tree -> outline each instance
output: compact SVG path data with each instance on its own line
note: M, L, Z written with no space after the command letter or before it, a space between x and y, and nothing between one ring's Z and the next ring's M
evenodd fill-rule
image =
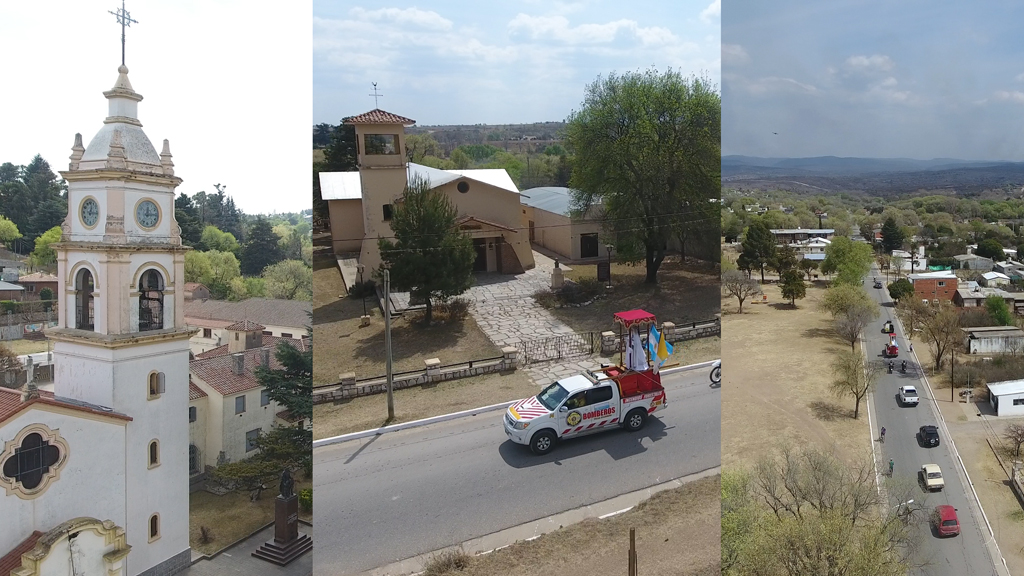
M22 237L22 235L19 231L17 225L12 221L0 215L0 244L10 245L10 243Z
M0 343L0 387L11 388L17 388L17 377L24 369L22 364L17 355L3 343Z
M894 255L890 257L890 265L896 278L899 279L902 277L903 271L904 266L906 261L904 257Z
M890 253L894 250L901 249L905 240L905 236L901 228L891 215L884 222L882 226L882 242L883 248L886 253Z
M1019 460L1021 444L1024 444L1024 425L1011 423L1004 429L1003 437L1009 441L1014 445L1014 458Z
M308 330L308 343L302 350L285 341L280 341L274 355L280 368L265 368L261 366L256 369L257 380L268 392L269 398L288 410L292 416L300 420L299 424L292 428L283 428L289 431L280 438L283 442L272 452L269 445L264 450L265 456L302 467L309 477L312 470L312 434L311 427L302 426L304 422L312 423L313 413L312 390L312 333Z
M873 308L877 307L865 290L861 286L851 285L834 285L828 289L818 305L821 309L831 314L833 318L837 317L846 311L858 307Z
M777 248L774 255L769 262L769 266L779 275L780 279L785 271L796 269L798 261L796 249L788 245L784 245Z
M211 250L234 253L238 250L239 245L234 235L222 231L213 225L208 225L203 228L200 241L203 246L206 250Z
M761 288L757 281L750 279L744 274L738 271L726 271L722 273L722 288L728 294L738 299L739 308L738 312L742 314L742 305L746 298L761 293Z
M433 300L456 296L466 291L473 283L472 269L476 254L470 237L459 230L457 225L458 211L449 198L440 191L432 190L428 181L416 178L406 189L400 202L396 203L393 210L391 224L395 240L381 238L378 242L384 267L389 270L393 289L409 291L412 297L423 300L426 304L424 322L427 326L432 320Z
M903 277L898 280L889 284L888 291L891 298L898 303L905 298L913 296L914 290L912 283Z
M209 256L206 253L193 250L185 253L184 264L185 282L193 282L204 283L209 280L212 275L213 271Z
M294 300L312 300L312 269L299 260L285 260L267 267L263 271L262 277L265 283L267 295L271 298Z
M880 363L876 362L866 363L863 354L856 351L838 352L832 366L833 380L830 386L832 393L840 397L847 396L853 397L855 401L854 419L859 418L859 405L868 392L873 389L882 370Z
M259 500L263 490L269 489L282 472L281 463L261 458L257 454L241 461L223 464L214 469L211 475L212 480L230 490L243 491L249 492L251 503Z
M917 332L924 320L930 317L936 310L920 300L912 297L908 297L898 302L896 306L896 313L911 337Z
M720 196L721 96L707 79L683 76L671 69L663 75L651 70L599 78L587 87L583 106L568 118L565 133L566 148L574 155L570 185L573 189L572 208L581 213L598 201L605 207L610 235L616 239L617 254L626 261L645 262L647 283L657 283L657 272L664 259L667 244L679 222L688 217L687 206L698 206ZM719 221L715 218L706 223L706 235L720 238Z
M799 271L795 269L789 269L781 272L780 283L781 293L783 297L791 300L791 305L795 307L795 299L803 299L806 295L806 286L803 280L803 274Z
M722 558L721 573L725 576L895 576L907 573L914 550L915 518L921 514L921 507L907 508L898 504L918 487L911 483L889 482L884 493L875 488L873 464L868 460L850 465L826 450L808 449L801 452L787 447L779 454L762 458L751 473L722 474Z
M871 247L867 244L853 241L844 237L836 237L826 249L826 257L821 266L821 271L826 274L836 274L834 284L861 284L864 276L869 272L873 257Z
M959 315L956 309L951 304L942 304L937 311L922 320L922 333L931 348L935 362L935 370L941 369L944 363L944 355L962 341L963 337Z
M834 318L834 330L838 336L851 345L851 351L855 351L855 345L866 326L879 315L878 307L872 303L869 307L862 304L857 304L843 311Z
M249 229L246 241L242 247L240 260L241 270L246 276L259 276L266 267L281 261L283 257L279 244L279 238L273 231L272 225L264 218L258 217Z
M33 265L41 267L50 265L56 263L56 253L51 247L52 244L60 241L63 233L60 226L55 226L45 232L36 239L34 248L30 256Z
M181 235L182 241L185 245L194 247L200 243L203 230L196 208L191 198L183 193L180 193L175 200L175 219L181 229Z
M988 258L994 261L1001 261L1005 260L1005 256L1002 245L996 239L987 239L978 243L978 247L974 252L974 254L981 257Z
M722 225L722 233L726 243L735 243L742 233L742 223L739 218L734 214L728 214L725 218Z
M764 283L764 268L774 257L777 249L776 240L769 227L762 219L755 219L748 227L742 245L742 255L751 266L759 268L761 273L761 282Z
M992 321L999 326L1015 326L1015 321L1014 316L1006 302L1002 297L995 295L989 295L985 301L985 307Z
M472 164L472 159L463 151L457 148L451 153L450 158L456 169L460 169L460 170L469 168Z
M798 267L807 277L809 283L812 279L813 271L819 269L819 264L815 261L804 258L799 261Z

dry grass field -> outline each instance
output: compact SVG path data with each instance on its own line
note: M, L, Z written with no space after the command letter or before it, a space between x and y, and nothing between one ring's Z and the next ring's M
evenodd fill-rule
M213 554L260 529L274 520L274 503L277 492L276 486L263 492L261 499L254 503L250 502L248 493L230 492L220 496L201 490L190 494L190 547L204 554ZM311 481L297 478L294 488L296 494L312 486ZM213 540L205 544L200 543L200 528L206 526L210 531ZM312 515L300 510L299 517L304 520L311 521Z
M784 300L775 284L762 286L768 302L757 303L745 302L743 314L737 314L736 298L722 296L723 321L722 462L724 467L750 467L760 455L785 444L794 446L812 444L820 448L837 450L846 458L867 458L870 452L868 419L862 402L859 420L853 420L853 401L848 398L837 398L828 391L833 354L847 346L833 336L831 319L828 314L817 310L817 304L824 291L823 285L808 286L806 299L798 300L795 310Z

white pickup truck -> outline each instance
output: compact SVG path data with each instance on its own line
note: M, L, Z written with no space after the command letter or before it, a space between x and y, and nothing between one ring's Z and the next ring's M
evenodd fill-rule
M906 406L911 405L915 406L919 404L919 397L915 387L913 386L901 386L899 389L899 400L902 405Z
M597 372L588 372L560 380L547 387L539 395L518 401L508 408L504 416L504 430L513 442L529 446L534 453L540 455L550 452L558 440L621 427L634 432L643 427L649 415L667 405L666 395L659 375L649 370L643 372L627 371L619 367L610 367Z

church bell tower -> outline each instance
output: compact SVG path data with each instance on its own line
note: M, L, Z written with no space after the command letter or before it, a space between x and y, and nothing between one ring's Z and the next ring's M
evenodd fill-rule
M184 325L184 253L190 248L183 246L174 214L174 193L181 180L175 176L168 140L164 140L159 154L144 132L136 110L143 97L133 89L122 63L114 86L103 94L108 101L109 114L87 147L76 133L68 170L60 173L68 184L68 214L62 226L61 242L54 244L58 267L58 328L47 333L54 341L55 395L109 408L132 418L126 429L125 470L111 472L124 477L127 540L132 549L127 559L128 576L174 572L189 563L188 475L189 471L188 401L189 339L195 331Z

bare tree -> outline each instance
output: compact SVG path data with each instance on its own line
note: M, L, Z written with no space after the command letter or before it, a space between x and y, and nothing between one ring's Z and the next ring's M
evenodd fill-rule
M1015 459L1019 458L1021 445L1024 444L1024 425L1018 424L1008 424L1004 432L1003 437L1014 444L1015 454Z
M875 318L879 315L878 307L873 304L867 305L854 305L840 313L834 320L834 329L836 333L844 342L848 342L851 346L851 351L855 351L855 345L859 338L864 328Z
M834 378L830 386L831 393L841 397L848 396L855 398L855 406L854 419L859 418L859 405L868 392L873 388L882 370L881 364L877 362L866 363L863 355L858 352L838 352L833 363L832 370Z
M910 296L899 301L895 308L896 314L908 331L908 335L912 338L916 331L926 319L935 313L935 309L929 306L917 298Z
M964 339L958 310L949 304L942 304L937 311L922 321L922 332L925 340L930 344L935 360L935 370L941 369L944 364L944 356L955 348Z
M891 506L875 487L873 466L870 460L847 464L827 450L810 449L800 452L785 447L779 456L762 458L745 482L732 482L730 492L723 499L723 550L731 550L730 563L723 565L723 575L790 576L818 575L835 576L858 574L893 576L905 574L909 568L917 530L910 526L918 512L903 506ZM911 491L886 491L898 498Z
M901 256L891 256L890 261L890 265L895 275L895 279L898 279L902 277L903 269L905 262L905 258Z
M742 313L742 305L746 298L761 293L761 288L757 281L746 277L743 273L735 270L722 272L722 289L728 294L738 299L739 307L739 313Z

